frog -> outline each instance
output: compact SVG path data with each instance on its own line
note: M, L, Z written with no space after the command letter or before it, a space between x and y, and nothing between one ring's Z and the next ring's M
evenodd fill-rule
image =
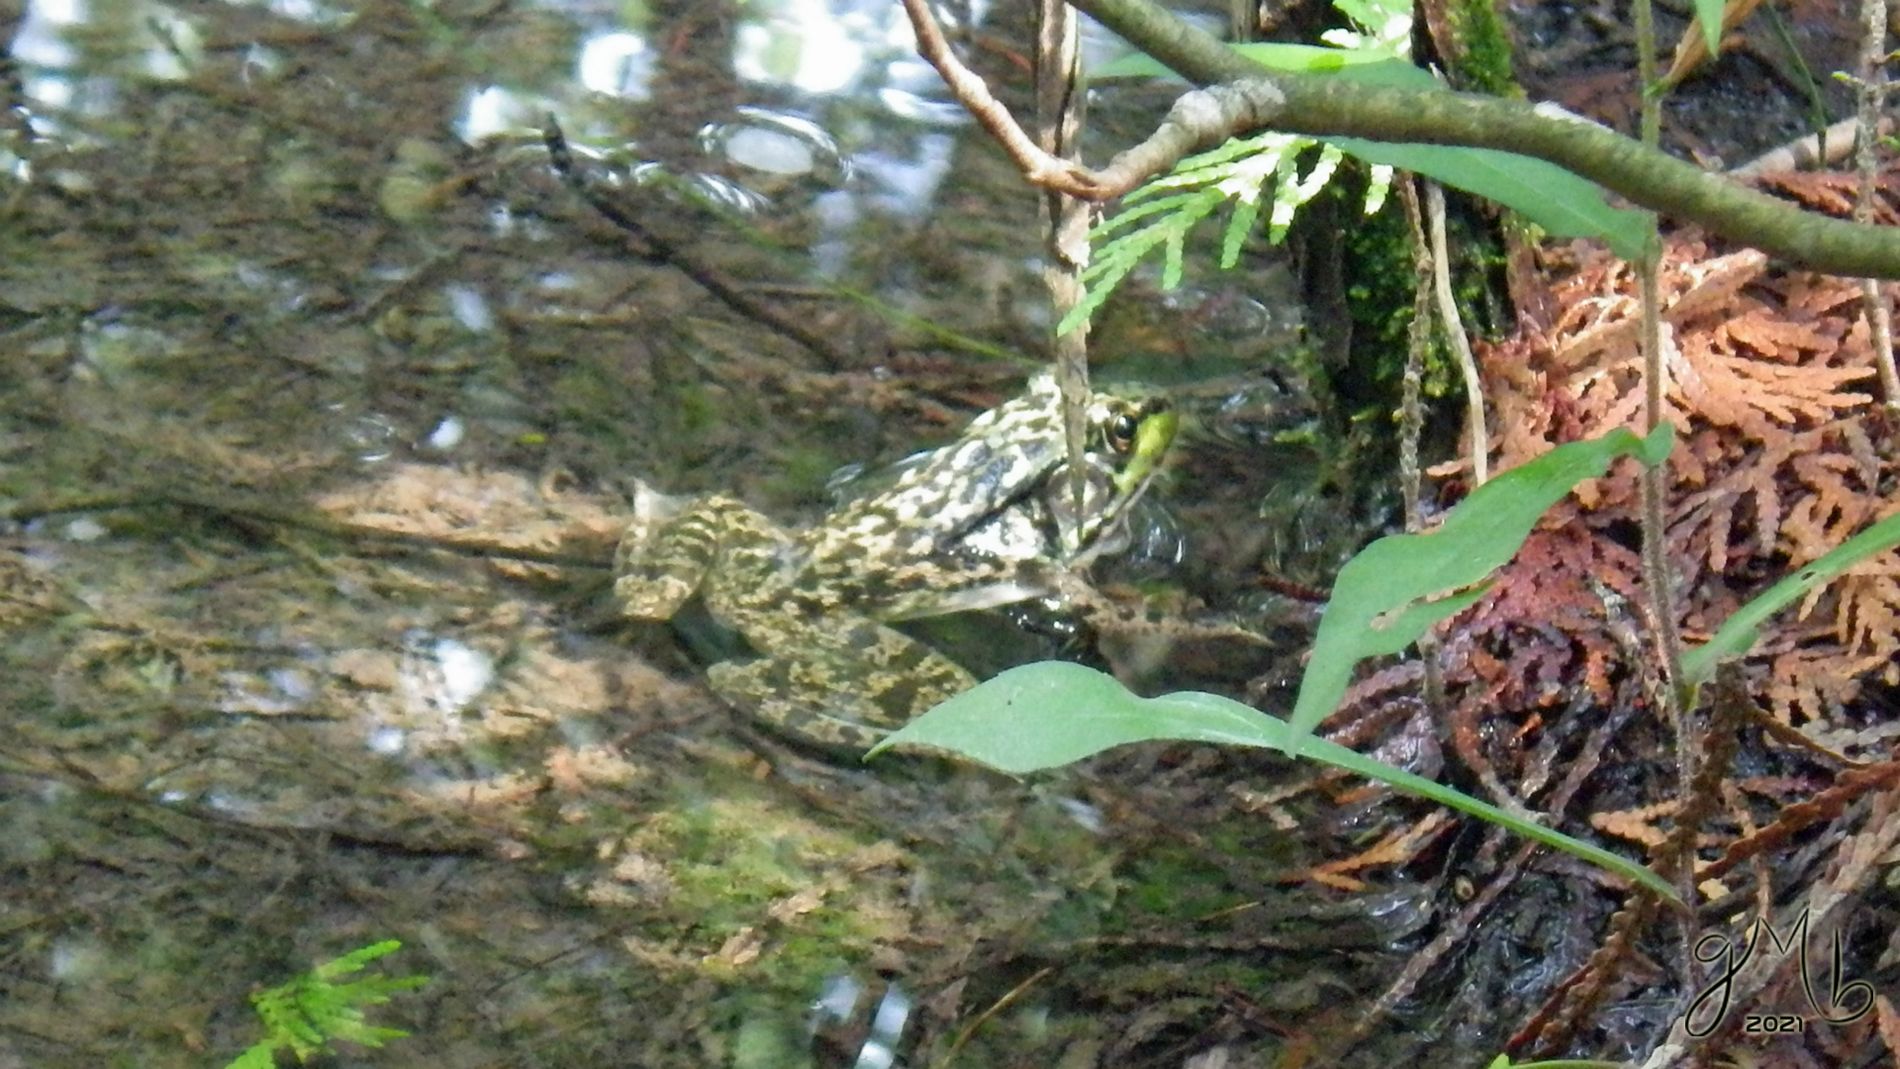
M1129 510L1150 486L1175 437L1180 415L1162 393L1132 388L1092 391L1087 407L1087 443L1079 480L1070 466L1057 384L1042 373L1023 393L977 416L953 442L906 458L804 529L788 528L730 494L677 499L643 488L616 550L614 596L623 615L643 621L669 621L695 596L715 622L739 634L754 656L710 664L706 681L720 698L778 735L828 751L865 751L926 710L975 685L972 675L949 657L892 625L908 621L1059 597L1094 559L1125 547Z

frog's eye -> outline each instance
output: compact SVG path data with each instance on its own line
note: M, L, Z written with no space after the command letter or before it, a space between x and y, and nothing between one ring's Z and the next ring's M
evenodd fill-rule
M1116 454L1127 454L1134 446L1140 426L1139 421L1133 413L1123 412L1114 417L1107 429L1108 443Z

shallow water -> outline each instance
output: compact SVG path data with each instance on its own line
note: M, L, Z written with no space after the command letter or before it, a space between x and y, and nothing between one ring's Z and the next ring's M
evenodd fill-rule
M958 1043L968 1065L1113 1056L1116 1064L1174 1064L1223 1013L1220 984L1249 992L1253 1011L1316 1012L1321 989L1368 989L1383 954L1426 916L1410 889L1376 909L1276 886L1306 849L1236 800L1247 777L1284 771L1135 754L1030 787L918 760L856 770L783 749L735 728L666 629L625 629L602 597L607 557L635 478L681 492L719 488L795 518L823 505L827 473L943 439L1024 376L1049 322L1036 269L1035 204L911 52L899 9L886 3L341 5L33 1L6 34L15 77L0 141L0 597L7 737L0 745L0 1065L222 1065L258 1036L246 995L369 942L403 939L389 970L434 977L371 1016L416 1034L348 1065L764 1065L933 1064ZM1300 314L1257 276L1214 276L1103 329L1102 352L1151 379L1188 353L1220 352L1242 366L1290 338ZM1014 15L977 24L984 72L1022 90ZM615 226L549 166L548 115L565 131L585 193L623 208L642 233ZM1267 1028L1245 1032L1246 1050L1278 1049ZM1131 93L1127 123L1166 97Z

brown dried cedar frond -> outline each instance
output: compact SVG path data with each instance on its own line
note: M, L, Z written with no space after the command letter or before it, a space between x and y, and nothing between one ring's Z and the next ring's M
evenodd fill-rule
M1626 810L1592 814L1589 819L1591 826L1609 835L1639 844L1652 851L1663 844L1667 838L1667 832L1659 823L1661 819L1673 816L1679 805L1672 800Z
M1748 597L1900 507L1889 492L1900 476L1886 442L1891 430L1857 386L1872 377L1872 355L1859 317L1858 290L1851 281L1777 272L1755 251L1712 257L1699 241L1681 238L1670 243L1663 270L1668 371L1667 414L1681 434L1671 465L1669 535L1683 598L1683 626L1691 638L1707 634ZM1552 288L1562 309L1549 333L1525 333L1481 350L1487 390L1498 415L1500 470L1531 459L1555 445L1637 423L1642 402L1633 277L1622 264L1587 262ZM1854 698L1863 675L1896 676L1892 661L1900 649L1900 554L1868 562L1774 623L1759 661L1780 658L1773 676L1757 670L1778 718L1801 723ZM1638 489L1633 465L1578 487L1578 520L1597 528L1631 523ZM1544 690L1561 655L1519 652L1515 659ZM1466 675L1508 701L1511 695L1486 673ZM1537 603L1524 602L1525 619L1542 622ZM1818 633L1811 620L1828 621L1827 633Z
M1586 524L1564 521L1575 513L1562 506L1524 544L1516 558L1497 573L1490 590L1447 631L1441 649L1449 708L1444 731L1454 752L1498 800L1520 798L1549 778L1555 741L1543 734L1542 716L1565 720L1578 708L1605 708L1617 703L1619 667L1626 664L1625 647L1614 631L1627 619L1627 604L1636 598L1641 566L1635 553Z
M1613 700L1609 674L1618 657L1618 647L1608 630L1612 611L1605 603L1606 596L1636 599L1641 565L1635 553L1585 525L1562 522L1569 510L1561 508L1525 541L1516 558L1499 571L1489 592L1465 615L1443 649L1448 664L1463 665L1465 677L1480 685L1484 698L1517 709L1548 706L1581 684L1602 704Z
M1878 673L1880 680L1891 685L1900 682L1900 666L1895 659L1900 653L1900 584L1891 561L1872 562L1835 582L1821 596L1835 601L1834 637L1843 655L1854 659L1853 668L1860 672Z
M1784 630L1799 643L1790 648L1771 652L1766 687L1775 718L1787 724L1837 723L1868 681L1878 680L1891 686L1900 681L1900 668L1895 659L1900 653L1900 585L1891 574L1849 575L1830 585L1821 595L1821 607L1812 617L1786 625Z
M1336 859L1313 866L1302 875L1324 885L1350 891L1364 890L1364 883L1350 874L1377 867L1398 867L1409 863L1441 831L1453 825L1450 816L1444 809L1435 809L1406 828L1388 834L1372 846L1349 857Z
M1871 401L1871 395L1844 389L1850 383L1873 378L1872 368L1829 366L1840 347L1838 341L1803 326L1771 334L1729 321L1706 331L1677 331L1668 369L1673 381L1672 395L1679 429L1687 429L1692 415L1719 427L1732 427L1759 441L1772 439L1778 430L1823 424Z
M1890 1060L1900 1063L1900 1011L1896 1011L1894 1004L1887 994L1879 994L1875 1000L1877 1032Z
M1776 820L1748 837L1731 843L1721 856L1707 866L1706 875L1717 878L1749 858L1784 848L1798 832L1815 824L1837 820L1852 802L1869 793L1890 791L1900 783L1900 760L1846 771L1839 775L1834 785L1802 801L1784 807Z
M1842 218L1852 217L1860 178L1851 172L1803 171L1790 170L1760 176L1758 183L1765 191L1782 195L1816 211ZM1900 177L1890 169L1877 174L1874 188L1872 221L1882 225L1900 225Z
M1812 561L1890 511L1878 490L1885 473L1883 463L1855 445L1866 439L1856 420L1846 420L1805 432L1771 436L1757 447L1738 446L1731 437L1706 432L1687 437L1679 450L1686 466L1670 516L1670 534L1683 559L1696 565L1683 579L1693 585L1703 580L1702 565L1711 573L1727 573L1732 562L1781 557L1794 567Z
M1777 300L1743 291L1762 277L1764 257L1751 251L1701 262L1689 258L1699 246L1673 247L1663 269L1666 368L1670 378L1664 415L1683 433L1709 426L1739 430L1747 440L1767 441L1786 431L1825 425L1843 412L1867 405L1872 397L1847 387L1873 376L1863 336L1846 310L1830 304L1821 312L1792 311ZM1619 426L1636 427L1642 401L1642 362L1637 340L1638 303L1631 282L1619 272L1602 272L1598 283L1611 289L1587 297L1576 294L1543 346L1492 347L1485 368L1499 380L1492 392L1505 433L1500 464L1506 468L1532 459L1565 438L1537 431L1559 430L1590 438Z

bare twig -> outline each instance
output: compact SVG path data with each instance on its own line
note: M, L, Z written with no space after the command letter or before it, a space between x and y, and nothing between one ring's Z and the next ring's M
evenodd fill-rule
M1430 344L1433 264L1436 254L1426 238L1415 178L1408 174L1396 178L1398 190L1408 220L1415 267L1415 287L1413 319L1408 332L1408 353L1403 375L1400 417L1399 476L1407 532L1418 533L1424 528L1420 500L1422 480L1418 452L1423 431L1422 368ZM1443 723L1444 689L1439 663L1440 646L1436 634L1428 630L1417 643L1424 670L1424 697L1435 723Z
M639 242L638 255L671 265L737 313L771 328L817 356L827 370L839 370L852 362L826 338L730 285L716 272L639 222L628 212L590 187L575 168L572 153L554 115L546 115L543 136L553 167L565 184L594 210Z
M1488 481L1488 432L1484 410L1484 396L1477 366L1457 306L1450 279L1448 247L1445 234L1445 211L1442 187L1429 180L1424 183L1426 220L1429 228L1434 288L1439 318L1447 344L1457 361L1465 383L1467 406L1467 431L1469 438L1474 488Z
M1805 169L1814 166L1829 166L1844 159L1855 144L1859 121L1858 117L1842 120L1818 132L1788 142L1726 172L1729 177L1738 179ZM1880 117L1875 128L1880 137L1891 133L1895 125L1892 117Z
M1649 612L1667 683L1662 691L1663 711L1675 745L1678 797L1685 806L1693 791L1699 765L1701 737L1694 729L1687 706L1681 666L1681 644L1668 551L1665 508L1667 462L1653 467L1645 466L1640 473L1642 545L1641 554ZM1637 263L1641 308L1641 335L1645 390L1644 425L1651 434L1662 424L1667 365L1664 359L1659 280L1661 250L1654 242ZM1643 144L1653 150L1659 143L1661 97L1666 88L1658 82L1655 55L1656 46L1651 0L1636 0L1633 8L1638 62L1638 83L1641 87L1640 131ZM1694 901L1693 836L1682 839L1679 856L1661 858L1662 871L1673 871L1682 901ZM1693 917L1680 920L1684 988L1690 986L1689 965Z
M1399 477L1407 533L1417 533L1422 529L1423 519L1420 508L1421 476L1417 451L1423 430L1422 367L1430 345L1432 253L1425 234L1416 180L1406 175L1394 178L1410 229L1415 273L1413 318L1408 331L1408 353L1403 376L1400 414Z
M937 70L957 100L1017 163L1028 180L1039 186L1095 201L1116 194L1100 193L1085 168L1059 158L1040 146L1021 127L1002 103L991 94L985 82L957 58L929 9L928 0L902 0L910 20L920 56Z
M1887 0L1861 0L1863 38L1857 87L1856 168L1859 180L1854 218L1860 224L1872 221L1872 199L1876 174L1875 131L1882 102L1886 52ZM1886 406L1891 410L1900 410L1900 376L1895 369L1890 305L1878 281L1868 277L1861 282L1862 305Z
M1079 16L1062 0L1039 0L1036 64L1037 148L1067 164L1076 152L1084 119L1084 96L1081 86ZM1092 211L1089 203L1066 193L1044 189L1041 208L1047 246L1043 277L1050 294L1053 320L1062 323L1085 296L1081 276L1089 257L1088 233ZM1065 437L1070 460L1068 484L1072 507L1080 514L1086 490L1085 442L1089 396L1087 322L1051 339L1056 378L1062 395Z

